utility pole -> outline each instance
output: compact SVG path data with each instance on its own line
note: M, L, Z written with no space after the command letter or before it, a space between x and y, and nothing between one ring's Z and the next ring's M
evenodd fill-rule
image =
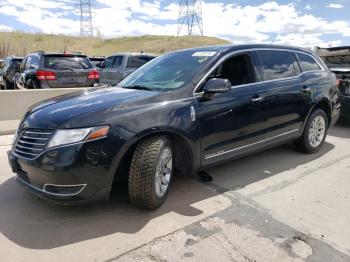
M92 7L91 0L80 0L80 36L85 37L89 37L93 36L93 32L92 15Z
M183 28L184 26L187 30L187 35L191 35L195 34L195 28L199 29L197 30L200 35L203 35L203 30L202 9L202 1L200 0L180 0L179 3L178 29L177 34L178 35L180 35Z

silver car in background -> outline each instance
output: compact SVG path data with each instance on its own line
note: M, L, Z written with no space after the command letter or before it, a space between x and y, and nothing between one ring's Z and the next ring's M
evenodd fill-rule
M121 53L110 56L104 61L99 69L100 77L99 84L115 84L120 82L124 78L133 72L137 69L142 66L156 57L156 55L143 53Z

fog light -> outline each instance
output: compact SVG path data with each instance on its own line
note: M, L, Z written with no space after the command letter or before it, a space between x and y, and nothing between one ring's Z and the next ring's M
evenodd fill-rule
M59 185L49 184L45 184L43 190L51 194L66 196L72 195L76 195L78 194L85 188L86 184L72 185Z

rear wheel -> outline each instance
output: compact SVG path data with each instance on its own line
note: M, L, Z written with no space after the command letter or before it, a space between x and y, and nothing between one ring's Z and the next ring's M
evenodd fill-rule
M295 143L297 147L306 153L314 153L320 150L320 149L324 143L327 134L328 128L328 118L326 113L322 109L318 109L312 112L306 124L303 134Z
M13 84L10 82L5 78L3 79L4 83L4 90L8 90L13 89Z
M167 196L173 173L173 148L172 141L166 136L156 136L147 138L139 143L136 148L133 155L129 172L128 186L130 199L133 204L146 209L155 209L163 204Z
M38 89L38 86L37 85L33 80L29 79L26 83L26 88L29 89Z

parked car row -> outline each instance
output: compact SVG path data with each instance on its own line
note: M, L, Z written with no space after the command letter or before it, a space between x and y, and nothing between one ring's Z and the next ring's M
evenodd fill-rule
M350 46L343 46L345 47L321 48L317 48L317 52L321 58L322 58L333 73L335 73L339 82L339 88L341 104L342 108L341 113L341 119L345 121L350 122Z
M0 79L0 85L5 89L14 89L14 76L19 72L21 63L22 63L23 58L21 57L16 57L13 56L6 58L3 62Z
M110 56L106 59L103 57L87 57L86 55L61 53L47 53L41 51L28 54L25 58L12 56L5 59L4 65L1 69L0 78L0 85L5 89L31 89L54 88L88 87L106 84L110 85L119 83L124 78L135 70L157 56L140 53L141 54L118 54Z

